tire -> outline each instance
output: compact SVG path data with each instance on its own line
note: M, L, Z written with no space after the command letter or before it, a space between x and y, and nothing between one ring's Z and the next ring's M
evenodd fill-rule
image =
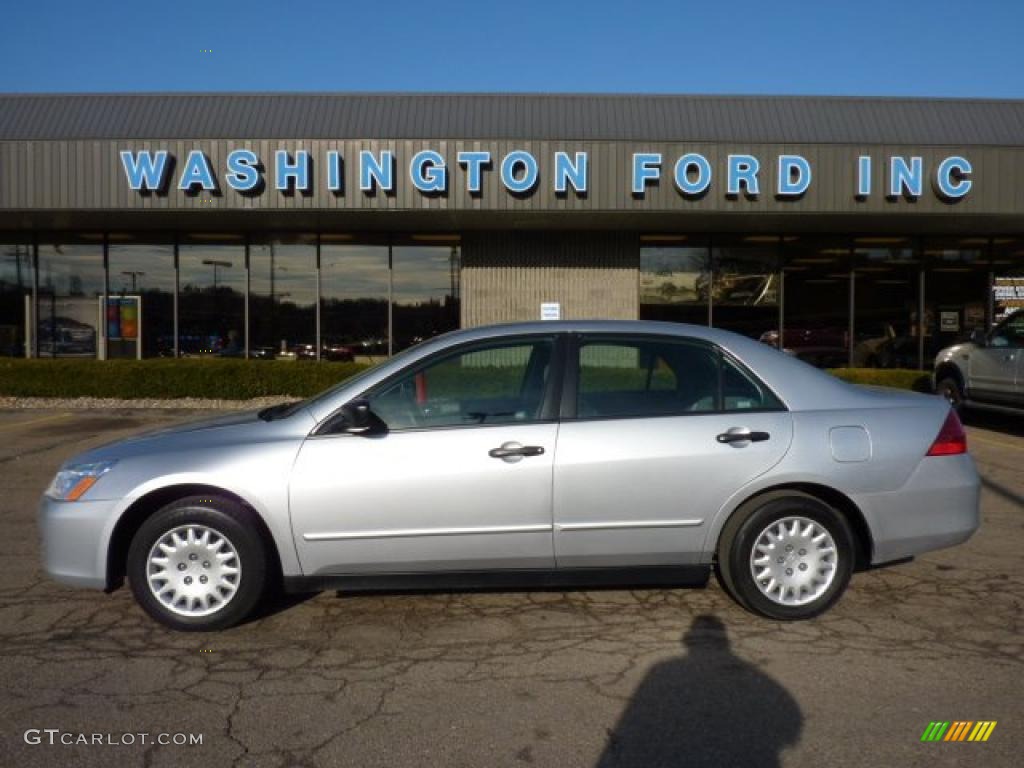
M963 412L965 395L962 386L958 380L951 376L946 376L937 383L936 388L936 393L942 396L949 402L951 407L959 414Z
M250 614L263 595L267 584L268 563L267 550L246 509L235 500L214 496L194 496L178 500L160 509L144 522L132 540L127 558L127 576L136 601L151 617L170 628L182 631L216 631L235 625ZM168 579L160 579L162 563L150 562L154 556L166 562ZM159 548L160 542L178 552Z
M849 583L855 560L854 534L844 516L816 497L795 491L781 491L756 498L736 510L726 523L719 541L717 573L724 589L742 606L754 613L777 620L803 620L822 614L840 598ZM759 543L778 547L778 555L755 549ZM756 564L752 562L756 551L769 558ZM754 566L766 579L755 578Z

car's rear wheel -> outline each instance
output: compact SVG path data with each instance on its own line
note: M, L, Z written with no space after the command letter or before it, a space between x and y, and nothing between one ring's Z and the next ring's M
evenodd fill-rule
M807 619L823 613L839 599L849 583L854 563L854 536L845 517L820 499L803 493L787 491L765 495L741 507L729 520L720 539L718 570L723 586L740 604L754 612L773 619L786 620Z
M135 599L150 616L169 627L185 631L209 631L223 629L236 624L250 613L263 594L267 578L266 550L245 509L232 499L204 496L185 498L169 504L146 520L133 538L128 554L127 573Z
M963 389L960 383L956 378L950 377L945 377L939 381L936 387L936 393L945 398L949 403L951 407L959 413L963 410L964 394Z

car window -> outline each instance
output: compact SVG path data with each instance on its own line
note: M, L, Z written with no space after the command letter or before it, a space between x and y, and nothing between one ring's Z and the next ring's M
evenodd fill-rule
M1024 312L1018 312L1005 320L1001 325L997 327L993 333L991 342L992 346L1003 347L1024 347Z
M577 418L651 416L714 411L717 406L718 378L718 352L708 345L683 341L649 341L645 340L594 341L581 344L579 352L579 378L577 394Z
M733 360L723 356L722 361L722 396L723 410L727 411L777 409L782 409L783 405L770 391L737 365Z
M369 394L370 407L390 429L431 428L532 422L540 418L552 361L553 340L545 339L487 344L464 349L435 359L390 383L378 392Z

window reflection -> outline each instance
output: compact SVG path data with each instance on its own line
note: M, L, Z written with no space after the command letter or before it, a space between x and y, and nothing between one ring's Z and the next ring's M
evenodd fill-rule
M460 250L458 245L424 246L394 246L392 250L393 280L393 348L397 351L418 342L457 328L459 324L459 278Z
M785 279L785 315L783 321L782 348L801 359L819 367L841 367L849 364L849 321L850 253L849 243L841 238L786 237L783 248Z
M919 279L920 259L911 237L865 236L853 240L853 259L855 274L855 298L853 365L857 367L917 368L919 364L918 335Z
M25 356L25 297L31 294L33 280L32 247L29 243L0 243L0 356Z
M244 355L244 296L246 280L245 265L245 250L243 244L187 244L179 245L179 355L199 355L214 354L225 356L240 357Z
M924 337L925 361L931 361L940 349L968 338L972 330L986 327L988 279L991 266L988 239L980 237L930 239L924 240L923 253L926 270L925 285Z
M389 285L388 250L387 245L333 243L324 235L320 248L321 270L321 316L322 358L343 360L350 357L386 355L388 350L388 307Z
M249 250L250 278L250 355L257 358L271 358L282 355L295 356L300 359L316 359L315 335L316 279L316 242L314 236L302 242L273 242L266 244L251 244Z
M97 326L100 308L97 297L103 295L105 287L102 237L97 237L95 242L77 243L41 243L38 248L39 289L36 310L37 335L39 355L53 357L96 357L99 337Z
M127 243L111 242L108 247L109 293L111 297L140 296L141 318L142 355L147 357L172 355L174 345L173 310L175 277L174 266L174 249L172 244ZM137 356L133 341L107 338L107 356L112 358Z
M711 281L711 261L709 248L703 244L690 242L686 239L650 236L641 238L640 259L640 319L680 322L706 325L709 321L709 305Z
M705 288L711 295L713 325L759 339L766 332L778 327L778 296L779 292L778 249L779 238L774 236L750 236L742 239L713 239L713 261L715 273L709 286Z

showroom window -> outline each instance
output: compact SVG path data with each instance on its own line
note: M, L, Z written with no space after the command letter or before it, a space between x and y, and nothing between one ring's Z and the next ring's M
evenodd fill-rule
M854 328L852 362L853 367L902 368L914 369L919 367L919 292L921 260L914 238L895 236L858 236L853 239L854 297Z
M783 242L784 272L784 312L782 334L782 348L799 358L818 367L839 367L848 365L850 346L850 285L851 267L850 244L846 239L811 236L787 236Z
M81 236L78 242L48 240L38 245L38 289L36 305L36 344L39 357L97 357L100 337L99 329L100 301L106 290L102 234Z
M317 293L316 268L317 246L315 236L272 240L268 243L255 243L249 245L249 316L250 320L249 355L258 358L269 358L294 355L299 359L316 359L316 315Z
M364 358L371 362L388 354L390 277L388 245L379 243L353 243L351 236L325 234L320 237L321 342L325 359L344 359L350 354Z
M447 236L412 236L410 243L393 244L391 253L393 317L392 324L392 350L397 351L459 327L460 248L456 240Z
M641 237L639 286L640 319L708 325L711 317L711 253L708 244L704 241L683 236L666 236L650 235Z
M990 322L994 324L1000 322L1013 312L1024 309L1024 239L1002 237L993 239L992 248L992 277Z
M923 330L925 363L929 364L941 349L968 338L973 330L987 328L989 281L992 269L989 239L981 237L925 239L923 243L923 253L925 269Z
M183 240L179 247L179 355L217 354L223 356L240 357L245 355L245 301L247 284L246 255L245 246L240 237L228 236L214 240L209 236Z
M33 246L26 240L18 242L13 238L5 238L4 242L0 242L0 356L11 357L20 357L25 355L25 339L26 297L31 296L34 276L33 255Z
M779 253L780 238L775 236L753 235L739 238L712 238L712 254L714 273L710 288L712 324L716 327L727 329L757 339L778 328L778 309L780 292Z
M173 243L133 242L131 235L111 234L108 239L108 280L109 298L106 334L107 358L136 357L138 340L133 337L129 313L133 309L137 312L134 333L141 334L141 352L143 357L174 356L174 326L175 268ZM118 311L117 303L121 303L120 317L114 317ZM135 300L139 306L133 307Z

